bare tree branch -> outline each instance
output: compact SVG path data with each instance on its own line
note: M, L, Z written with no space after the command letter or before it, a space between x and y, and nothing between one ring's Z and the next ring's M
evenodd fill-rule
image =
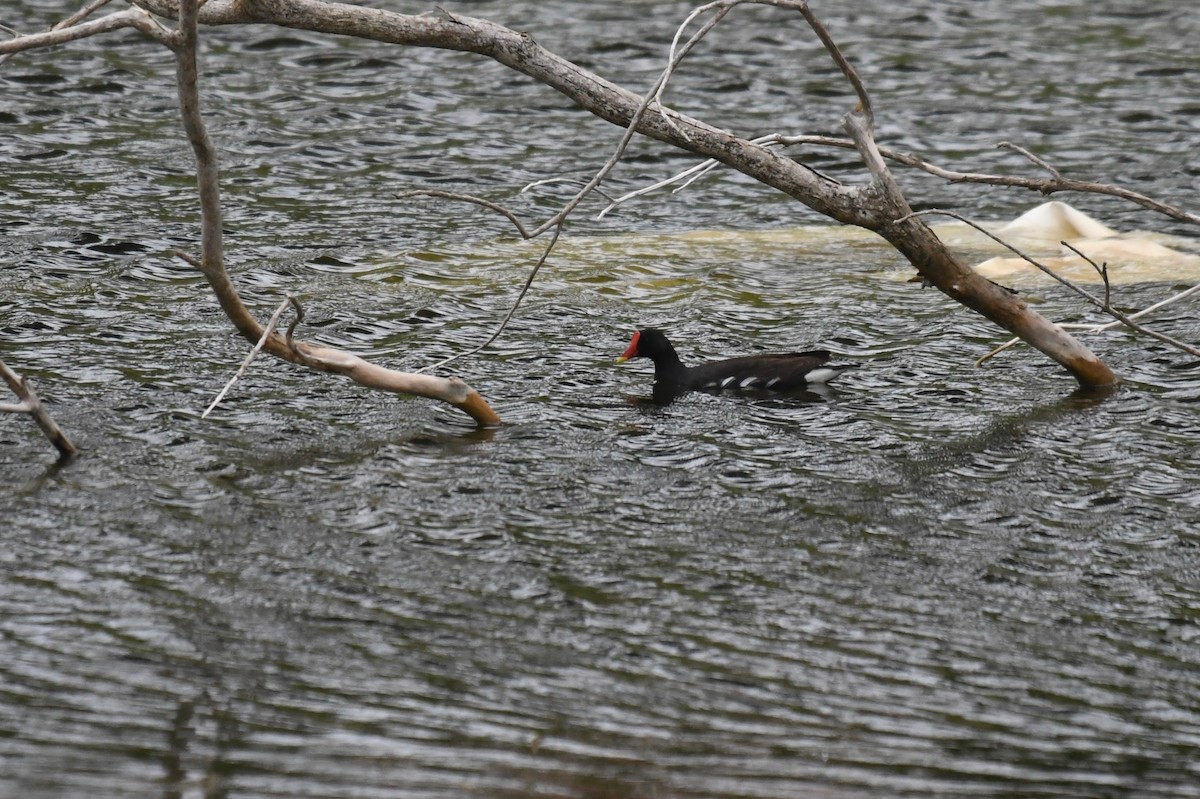
M1017 153L1025 157L1033 163L1049 172L1054 179L1061 180L1063 175L1054 167L1025 148L1010 142L1002 141L995 146L1000 149L1007 149Z
M810 9L806 1L799 5L800 12L821 41L839 68L850 83L859 99L859 109L864 116L867 129L873 133L874 129L874 116L873 107L868 93L861 79L833 39L828 30L821 21Z
M911 209L888 169L873 137L871 100L827 32L812 26L854 87L862 110L845 118L846 129L872 175L869 184L845 186L822 179L773 148L754 143L696 119L660 107L657 113L647 113L662 82L670 76L671 64L648 94L638 96L544 49L528 36L488 21L455 14L402 15L383 10L315 0L213 0L192 17L207 24L262 23L396 43L477 53L495 60L562 93L597 116L627 128L614 154L577 196L535 232L544 232L557 225L612 169L635 131L725 164L782 191L832 219L878 232L915 266L918 272L945 294L1018 335L1063 366L1084 386L1110 385L1117 380L1112 371L1087 348L1041 316L1025 302L978 275L950 251ZM244 335L254 341L262 329L251 317L238 321L235 305L226 297L221 303ZM134 0L143 7L173 17L177 0ZM801 0L761 0L767 4L808 12ZM210 270L213 262L202 252L201 262Z
M657 190L676 183L681 184L671 193L678 193L721 165L716 159L708 159L692 166L685 170L648 186L628 192L616 198L611 198L608 206L598 213L596 219L602 219L622 204L634 198L652 193ZM770 147L779 145L781 137L777 134L770 134L751 140L753 144ZM818 177L834 185L843 185L840 181L805 164L799 164Z
M528 240L539 234L528 229L512 211L496 203L477 196L441 190L426 189L412 191L397 195L398 199L404 199L422 196L474 204L486 208L502 215L514 224L523 239Z
M20 376L11 370L4 362L0 360L0 377L21 401L19 404L10 404L0 405L0 412L28 413L58 451L61 459L72 458L77 452L77 448L56 423L42 404L40 399L27 379Z
M1200 358L1200 349L1169 336L1147 328L1139 324L1129 315L1123 313L1112 306L1109 301L1109 285L1106 269L1066 242L1060 242L1086 260L1102 275L1105 287L1105 298L1101 299L1072 281L1059 274L1049 267L1028 255L1010 243L969 219L955 212L941 209L927 209L913 213L909 216L930 215L942 215L951 217L963 222L995 241L1038 269L1131 329Z
M52 32L74 25L91 15L94 11L107 4L111 0L94 0L69 17L55 24L50 30ZM0 56L0 65L6 63L16 53L10 52ZM20 36L14 30L13 32L14 36ZM0 26L5 30L11 30L6 27Z
M5 41L0 42L0 55L4 55L62 44L76 40L124 28L133 28L166 44L175 46L174 34L162 27L145 9L132 7L82 24L61 27L57 26L49 31L21 36Z
M178 89L183 125L196 158L201 212L201 259L178 254L202 272L227 316L242 335L253 342L263 337L264 330L243 303L224 268L220 194L215 153L200 114L196 62L197 22L202 13L211 18L232 12L232 3L219 0L202 9L204 0L186 0L166 8L147 3L86 22L79 22L107 1L96 0L48 32L21 36L0 43L0 55L56 45L123 28L135 28L169 47L176 53ZM481 425L497 424L500 419L476 391L459 379L398 372L373 365L360 358L331 348L290 340L268 331L262 347L277 357L315 369L345 375L368 387L438 399L458 407ZM150 10L180 18L179 31L167 30L151 15Z
M1127 315L1129 319L1136 320L1146 316L1161 308L1200 293L1200 284L1192 287L1151 305L1135 313ZM1095 324L1083 324L1061 323L1062 328L1075 329L1085 333L1103 332L1125 324L1120 319L1101 325ZM991 358L1021 342L1020 338L1013 338L982 356L975 361L976 366L980 366Z
M662 115L663 120L681 135L687 139L687 132L675 124L663 102L663 96L670 79L680 62L729 12L736 5L754 0L718 0L694 9L678 27L672 41L667 61L668 65L662 74L652 92L651 99ZM710 11L717 12L680 48L679 41L686 28L698 17Z
M68 27L76 24L89 16L95 11L108 4L111 0L93 0L78 11L54 26L55 28Z
M518 193L525 193L541 186L559 183L567 184L582 185L586 183L585 181L573 178L563 177L552 177L534 181L529 183L522 187ZM611 201L612 197L597 186L593 191L606 199Z
M177 51L178 90L184 127L196 158L201 210L201 257L197 263L226 314L245 338L253 342L264 337L264 329L246 308L226 272L224 264L219 182L215 153L200 114L196 62L197 22L197 0L184 0L180 6L180 46ZM476 391L461 380L398 372L371 364L359 357L330 348L299 342L287 341L276 333L267 333L263 348L277 357L318 370L342 374L368 387L438 399L453 405L469 415L480 425L499 424L499 417Z
M1032 178L1019 176L964 172L947 169L928 162L914 155L883 147L879 148L882 155L889 160L923 171L952 183L971 183L1028 189L1049 195L1059 192L1071 192L1106 195L1130 201L1147 209L1185 223L1200 225L1200 216L1175 206L1156 200L1138 192L1110 184L1066 178L1055 168L1026 150L1008 142L1000 142L997 147L1018 152L1051 173L1052 178ZM855 141L826 136L790 136L779 134L774 138L783 146L809 145L856 149Z
M1067 241L1064 240L1059 243L1069 249L1081 258L1088 262L1101 278L1104 289L1104 298L1102 302L1102 309L1108 311L1111 307L1111 284L1108 273L1107 264L1098 264L1093 260Z

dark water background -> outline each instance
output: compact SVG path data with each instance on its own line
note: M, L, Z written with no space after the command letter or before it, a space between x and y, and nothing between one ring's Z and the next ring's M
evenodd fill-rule
M455 368L490 399L507 424L479 434L457 412L262 360L207 421L198 416L246 353L201 282L170 251L196 249L196 201L166 53L131 33L18 57L0 69L0 357L33 379L85 454L60 470L27 418L0 416L0 797L1189 797L1200 796L1200 370L1190 357L1118 332L1088 339L1129 383L1105 403L1071 396L1072 381L1041 357L1018 349L979 371L971 361L1003 338L989 323L893 275L903 265L884 247L832 227L785 235L820 218L748 179L717 173L682 194L649 197L598 223L587 206L501 342ZM302 294L311 317L307 336L411 369L482 340L509 304L538 247L515 242L506 222L484 212L394 196L421 185L479 192L539 218L564 190L516 195L527 181L596 169L620 134L542 87L480 58L253 27L206 31L203 79L207 118L221 150L231 273L264 319L286 290ZM882 142L962 169L1034 171L994 145L1016 140L1075 176L1112 180L1194 209L1200 183L1200 13L1185 2L1013 2L815 3L874 93ZM688 65L667 97L676 107L741 133L833 133L853 98L799 19L776 9L739 9ZM635 326L663 324L693 357L821 345L864 366L817 400L689 396L663 409L644 404L650 376L642 362L611 366ZM652 83L686 2L446 3L533 33L539 42L637 90ZM946 184L904 171L910 199L988 219L1012 218L1040 200L1030 193ZM635 189L695 162L658 144L639 142L609 190ZM1114 227L1180 234L1188 230L1116 201L1071 199ZM14 0L0 14L3 25L36 31L68 13L61 2ZM1097 319L1058 289L1030 293L1057 320ZM1139 308L1184 286L1171 281L1120 287L1120 303ZM1163 332L1200 340L1194 305L1158 317ZM809 152L806 161L851 181L861 176L846 153ZM712 243L684 233L701 230L742 231ZM378 5L416 14L430 7L396 0Z

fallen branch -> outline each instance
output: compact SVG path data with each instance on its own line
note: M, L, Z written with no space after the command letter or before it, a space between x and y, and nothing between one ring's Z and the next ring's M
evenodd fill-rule
M541 47L532 37L483 19L440 11L418 15L399 14L382 9L318 0L211 0L201 10L190 0L182 4L187 25L181 24L181 35L189 35L189 46L178 51L194 49L195 24L272 24L294 29L481 54L558 91L592 113L625 129L617 150L591 181L555 216L539 227L540 233L552 229L607 176L635 132L718 161L779 190L836 221L874 231L888 241L943 293L1014 333L1067 369L1083 387L1110 385L1117 380L1112 370L1089 350L1023 302L972 271L918 217L897 222L912 210L887 168L872 135L871 101L841 51L802 0L756 0L762 4L788 9L802 14L858 94L858 109L843 118L845 128L870 173L870 180L858 185L836 184L821 178L774 148L754 143L702 121L659 106L654 99L676 65L670 64L647 94L635 94ZM202 260L224 309L244 336L256 341L263 328L246 313L239 319L237 306L220 286L228 279L213 272L221 263L210 258L209 233L202 235ZM133 0L139 5L169 18L180 14L177 0ZM723 0L708 7L722 10L752 0ZM219 218L211 215L205 229L219 233ZM701 36L697 33L676 51L677 58ZM273 353L274 334L263 348ZM279 357L298 359L295 351ZM198 141L189 133L194 150Z
M318 370L345 375L367 387L440 399L457 407L481 425L498 424L499 417L476 391L461 380L398 372L373 365L360 358L328 347L287 340L259 324L243 303L224 268L220 199L215 153L200 114L196 64L197 22L203 0L184 0L162 15L179 17L179 30L167 30L152 15L149 10L164 11L161 7L133 7L85 22L81 21L108 1L95 0L48 32L19 36L0 43L0 55L56 45L123 28L135 28L170 48L176 54L179 101L183 125L197 162L197 179L201 209L201 258L176 253L203 273L222 308L240 334L274 356ZM206 4L206 13L229 11L230 5L223 0Z
M1105 297L1101 299L1025 253L1015 246L968 218L955 212L941 209L927 209L909 214L908 216L935 215L949 216L962 222L977 230L1088 301L1100 310L1114 317L1120 323L1137 332L1160 341L1200 358L1200 349L1169 336L1147 328L1137 323L1132 316L1123 313L1111 305L1109 285L1106 267L1097 264L1077 249L1066 242L1060 242L1082 257L1099 272L1105 284Z
M22 402L15 404L0 404L0 412L19 413L29 414L58 451L61 459L72 458L77 452L77 448L59 427L43 406L40 399L28 381L11 370L4 362L0 360L0 376Z
M461 380L395 371L372 364L357 356L331 348L296 341L265 329L247 309L225 271L219 185L215 153L200 113L196 60L198 11L196 0L185 0L180 5L179 46L176 50L179 99L184 128L195 155L201 208L201 256L198 260L184 255L185 260L197 267L208 281L222 308L241 334L274 356L320 371L342 374L367 387L437 399L453 405L469 415L481 426L499 424L499 418L479 393Z
M126 28L133 28L169 46L176 46L175 34L161 26L147 10L134 6L87 22L61 27L57 25L49 31L24 35L0 42L0 56L9 56L18 52L58 45L99 34Z

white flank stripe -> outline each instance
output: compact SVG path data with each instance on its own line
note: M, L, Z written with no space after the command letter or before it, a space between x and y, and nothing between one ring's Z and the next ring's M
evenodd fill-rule
M732 377L725 378L721 383L721 388L725 388L727 387L736 380L736 377Z
M776 384L780 382L781 378L777 377L774 377L766 383L766 388L772 388Z
M842 370L831 368L819 368L808 372L805 376L806 381L810 383L824 383L836 377Z
M759 378L755 376L751 376L743 380L740 384L739 388L745 388L749 387L758 382L759 382Z

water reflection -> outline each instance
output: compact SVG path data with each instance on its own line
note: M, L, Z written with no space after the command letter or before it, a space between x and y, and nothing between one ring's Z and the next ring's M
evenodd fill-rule
M833 390L823 385L815 384L806 387L782 392L762 390L745 389L734 392L717 390L695 390L713 396L724 396L735 402L740 401L760 404L764 401L799 404L828 402L835 394ZM681 397L694 391L671 383L656 381L652 386L651 396L647 397L629 396L628 401L635 405L649 405L658 407L670 405Z

